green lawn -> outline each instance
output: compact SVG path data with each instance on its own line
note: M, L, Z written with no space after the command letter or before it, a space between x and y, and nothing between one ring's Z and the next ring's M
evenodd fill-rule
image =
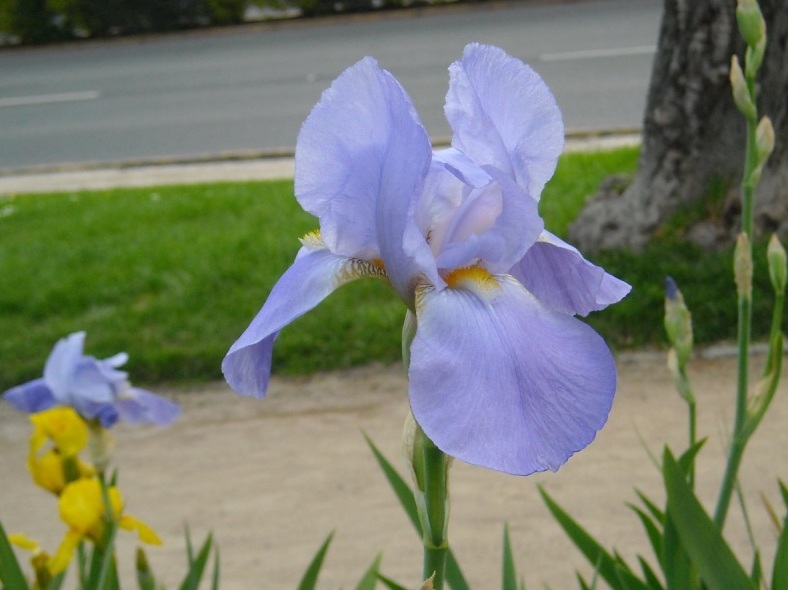
M316 227L315 220L301 210L293 198L291 181L232 183L0 197L0 390L38 375L55 340L78 329L88 331L87 353L102 357L125 349L132 357L127 367L137 384L221 379L220 365L223 355L259 309L272 285L291 262L303 234ZM666 273L676 277L703 328L699 330L699 341L728 337L733 304L727 257L703 258L693 249L662 241L643 256L609 255L596 259L636 288L624 303L594 315L589 321L616 347L661 343L662 284ZM405 308L385 284L369 280L346 285L315 310L284 330L275 347L274 371L291 374L346 367L374 361L391 362L400 358L400 327ZM560 235L601 180L612 173L629 173L635 169L637 149L629 148L594 154L573 154L563 157L541 200L548 227Z

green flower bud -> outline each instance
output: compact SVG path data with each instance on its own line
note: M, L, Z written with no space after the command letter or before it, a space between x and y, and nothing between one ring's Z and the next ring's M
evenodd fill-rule
M686 365L691 355L693 347L693 331L691 314L685 303L683 296L672 277L667 277L665 285L665 307L664 326L670 343L676 352L675 364L676 370Z
M783 293L786 288L786 277L788 274L786 251L777 236L773 234L769 242L767 250L767 256L770 279L776 293Z
M758 163L763 164L772 152L774 148L775 138L773 126L769 117L765 116L761 118L756 129L756 151Z
M754 120L757 116L757 112L737 56L732 56L730 72L730 81L733 93L733 99L738 109L749 119Z
M742 37L749 46L755 46L759 41L765 37L766 29L766 25L757 0L737 0L736 16L739 30Z
M740 299L751 299L753 271L753 265L750 241L746 233L739 234L736 244L734 254L734 276L737 289L737 293Z
M745 71L747 78L754 80L758 71L762 64L765 53L766 45L766 37L763 37L756 45L748 46L745 53Z

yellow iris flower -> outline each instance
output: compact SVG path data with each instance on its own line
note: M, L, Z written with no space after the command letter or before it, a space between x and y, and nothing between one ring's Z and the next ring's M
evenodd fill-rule
M88 437L88 428L85 422L72 408L58 407L29 416L34 428L30 441L30 448L28 456L28 466L35 484L57 495L61 493L68 482L83 477L90 477L95 473L91 466L79 460L77 456L87 445ZM41 452L48 441L52 443L52 448Z
M57 552L50 562L50 569L54 575L65 570L73 555L75 549L81 541L87 539L98 545L102 544L106 526L107 511L104 504L102 486L97 478L77 480L67 485L59 498L60 517L70 527ZM140 540L145 543L159 545L163 542L149 526L133 517L122 512L123 504L119 490L112 486L107 489L107 493L111 507L111 517L121 529L132 531L136 531Z
M65 457L74 457L86 447L88 439L88 426L76 411L69 407L54 407L54 408L30 415L30 419L35 429L30 440L31 449L40 450L48 439L57 447L61 455Z

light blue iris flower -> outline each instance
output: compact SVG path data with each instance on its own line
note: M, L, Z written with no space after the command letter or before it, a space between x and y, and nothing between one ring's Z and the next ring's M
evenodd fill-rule
M556 468L589 443L606 421L616 389L616 371L612 355L600 336L577 318L621 300L631 287L585 260L578 251L545 230L537 209L541 191L555 170L565 137L560 112L550 91L534 70L495 47L473 44L466 47L462 59L451 66L445 112L453 131L452 147L434 153L409 97L394 77L368 56L341 74L324 94L301 128L296 149L295 194L302 207L319 219L320 231L305 236L295 261L273 288L266 303L224 359L223 370L228 383L240 394L264 397L269 384L273 344L279 331L342 285L364 276L387 280L416 317L417 329L410 348L409 395L413 415L428 437L445 453L470 463L518 475Z
M166 425L175 420L180 413L180 407L173 402L142 389L131 387L127 373L117 369L127 361L127 356L124 352L103 360L83 355L85 332L77 332L57 342L46 362L43 377L15 387L5 392L2 397L15 409L29 413L40 412L55 406L70 406L87 420L98 420L105 429L120 420L127 422Z

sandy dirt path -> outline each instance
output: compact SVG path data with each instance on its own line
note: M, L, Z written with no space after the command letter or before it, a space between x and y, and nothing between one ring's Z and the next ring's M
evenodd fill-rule
M352 588L379 550L383 552L383 572L409 587L418 587L421 553L418 539L394 499L363 440L362 431L369 433L384 453L399 466L401 428L407 408L406 383L401 367L371 367L304 378L274 378L268 400L260 401L239 398L222 385L166 392L184 405L183 419L169 429L118 427L115 461L129 512L155 527L166 544L148 551L153 565L169 588L175 588L184 566L183 524L188 523L196 540L214 532L221 551L223 590L294 589L312 555L330 531L337 530L319 585L321 589ZM639 522L624 503L635 500L635 487L662 501L658 475L640 439L657 455L666 441L678 449L685 441L686 422L683 403L674 393L661 354L619 360L620 384L610 421L591 446L574 457L559 472L519 478L456 463L451 471L452 517L449 533L453 548L473 587L482 590L499 587L502 526L508 521L518 565L530 589L549 584L555 590L578 588L573 571L591 571L552 519L538 496L537 484L541 484L607 545L614 545L626 556L648 551ZM0 405L0 518L9 531L24 531L54 550L62 533L52 498L31 484L24 465L29 428L26 418ZM742 473L744 489L751 499L751 517L766 558L770 560L775 544L774 531L758 496L764 494L779 507L776 477L788 478L788 387L784 384L748 451ZM700 461L699 485L707 504L712 504L722 469L721 441L730 424L735 363L731 358L695 361L691 369L698 389L700 432L710 437ZM751 559L738 512L733 510L727 531L735 546ZM130 568L134 543L126 533L119 551L123 567Z

